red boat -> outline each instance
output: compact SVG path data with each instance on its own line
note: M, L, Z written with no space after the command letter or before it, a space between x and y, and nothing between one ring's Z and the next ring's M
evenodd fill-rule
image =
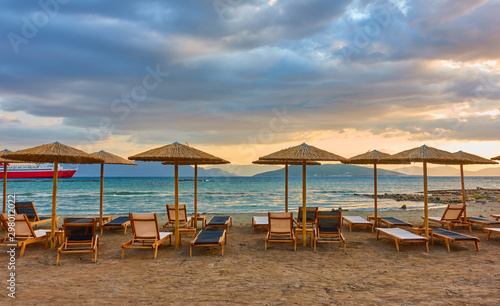
M54 170L53 164L41 163L43 164L38 164L16 165L14 166L7 164L7 179L46 179L53 178ZM58 178L72 178L78 169L66 169L59 165L58 172ZM3 169L3 165L4 164L0 163L1 168Z

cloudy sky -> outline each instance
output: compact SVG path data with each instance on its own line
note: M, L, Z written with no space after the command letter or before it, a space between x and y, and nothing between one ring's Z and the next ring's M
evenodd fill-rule
M1 1L0 24L0 146L12 150L58 141L92 152L103 149L126 157L145 150L177 141L189 144L239 164L245 164L276 150L305 142L347 157L373 149L392 153L425 144L453 151L460 149L488 157L500 155L500 1L470 0L409 0L379 1L357 0L238 0L96 1L43 0L39 1Z

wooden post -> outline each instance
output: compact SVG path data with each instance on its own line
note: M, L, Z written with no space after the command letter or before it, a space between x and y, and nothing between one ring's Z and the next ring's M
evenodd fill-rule
M179 178L178 167L178 163L176 160L175 165L175 247L178 248L180 247L180 241L179 222L179 187L178 182Z
M288 164L285 164L285 212L288 212Z
M466 220L467 215L466 214L466 195L464 179L464 175L463 164L460 164L461 179L462 191L462 198L464 209L464 219Z
M195 162L194 169L194 226L196 230L197 228L197 215L198 217L197 210L197 172L197 168L198 166Z
M378 219L377 213L378 211L377 204L378 198L377 193L378 195L377 186L377 165L378 164L374 163L374 215L375 219L374 224L375 227L378 227L379 224Z
M4 163L3 183L3 213L6 213L6 203L7 187L6 189L7 181L7 163Z
M54 168L53 173L53 186L52 207L52 214L51 227L50 242L50 246L51 248L55 248L55 241L56 219L56 213L57 193L58 171L58 163L56 160L53 165Z
M100 222L101 236L103 233L103 188L104 180L103 182L104 170L104 163L101 163L101 167L100 190Z
M424 187L424 217L425 237L429 238L428 216L428 195L427 176L427 162L424 161L423 164Z
M306 246L306 161L303 161L303 199L302 218L302 232L303 242L303 246Z

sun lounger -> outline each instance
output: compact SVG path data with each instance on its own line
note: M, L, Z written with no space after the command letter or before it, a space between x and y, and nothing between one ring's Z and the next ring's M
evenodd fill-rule
M252 231L256 231L254 230L258 227L263 227L267 229L269 225L268 218L267 216L253 216L252 221Z
M386 224L388 228L397 227L399 226L404 227L410 227L410 229L413 225L412 224L393 217L382 217L380 221L382 223Z
M122 259L124 256L126 248L145 249L154 249L154 258L157 258L157 251L159 246L168 239L170 239L170 246L172 241L172 232L159 232L159 228L156 213L129 213L129 216L132 230L133 238L132 240L127 242L122 245Z
M450 248L449 243L452 242L474 242L476 247L476 250L479 251L479 243L480 239L476 237L465 235L460 233L454 232L440 228L434 228L433 231L433 237L436 238L444 240L447 248L448 252L450 252Z
M186 228L191 225L192 225L193 218L187 216L187 212L186 205L178 205L179 221L179 227L183 227ZM163 229L168 228L174 228L175 226L175 205L166 205L168 221L163 225Z
M397 251L399 252L399 243L404 242L425 242L426 251L429 251L428 244L428 238L423 237L399 228L376 228L377 236L377 240L379 240L379 234L383 233L382 234L392 239L394 239L396 246Z
M319 211L317 217L315 232L314 245L314 252L316 249L317 243L339 243L343 244L344 248L344 252L346 252L346 241L341 232L342 211Z
M484 231L488 232L487 233L487 240L489 240L491 234L494 233L500 234L500 228L484 228Z
M6 236L0 241L0 245L11 247L13 246L17 246L21 247L20 256L23 256L27 245L33 243L45 240L45 247L47 247L47 232L51 233L50 230L33 230L33 229L28 218L25 214L12 216L14 220L15 225L14 226L15 231L13 233L8 231L9 227L9 214L4 213L0 215L0 221L2 225L6 231Z
M194 247L198 247L205 246L210 247L217 246L221 246L222 250L222 256L224 256L224 246L226 242L226 230L201 230L195 238L191 241L190 246L190 258L192 255L192 251Z
M343 216L342 219L343 222L347 222L349 226L349 230L352 231L352 227L355 226L364 226L371 229L373 233L373 224L365 219L359 216Z
M441 224L443 226L447 226L448 230L451 230L452 226L468 227L471 232L471 224L463 220L463 215L465 208L465 206L461 204L458 205L448 205L445 210L442 217L428 217L428 221Z
M87 219L73 220L69 220L65 219L63 225L63 230L64 234L63 243L58 250L56 263L59 264L60 260L60 254L67 253L94 253L94 262L97 262L97 250L99 238L95 233L97 220L94 218L85 218Z
M500 219L500 214L493 214L491 215L494 219L495 218L496 221L499 221Z
M27 215L28 218L32 226L36 226L43 223L47 223L52 221L52 217L42 217L38 216L36 209L33 202L17 202L16 201L15 206L16 213L21 215L23 214ZM56 217L56 227L57 225L57 221L60 217Z
M225 227L227 232L229 231L229 226L232 226L232 217L230 216L213 216L206 225L206 228L211 227Z
M293 223L294 225L293 213L289 212L268 212L269 227L268 232L265 241L265 250L267 250L267 246L268 242L289 242L294 244L294 251L296 251L297 244L297 240L294 232Z
M126 234L127 228L130 223L130 218L126 216L120 216L108 222L103 225L103 228L109 229L112 228L116 228L123 227L124 229L124 234Z
M474 217L467 217L469 218L469 222L473 224L477 224L481 226L483 230L486 226L496 225L500 225L500 221L496 221L490 220L484 218Z
M316 223L317 218L319 209L319 207L306 207L306 228L314 228ZM298 216L296 220L295 219L297 227L297 228L301 229L302 227L302 206L299 206L298 211Z

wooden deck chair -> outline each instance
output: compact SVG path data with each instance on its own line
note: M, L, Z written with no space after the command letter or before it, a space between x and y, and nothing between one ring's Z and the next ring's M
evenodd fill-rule
M212 227L221 227L225 228L228 233L229 231L229 226L232 226L232 217L230 216L213 216L208 222L207 224L206 222L205 228Z
M306 228L314 228L316 224L316 220L318 215L319 207L306 207ZM303 219L302 214L302 206L299 206L298 211L298 216L296 220L296 224L297 228L302 228L302 223Z
M412 224L399 219L394 217L382 217L380 220L380 222L386 225L387 225L388 228L399 227L410 227L410 229L413 225Z
M23 256L27 245L44 240L45 240L45 247L47 247L47 239L46 235L51 230L33 230L30 222L28 218L25 214L20 215L20 214L14 216L10 214L10 220L9 218L9 214L3 213L0 216L0 220L4 229L6 230L6 236L0 242L3 246L16 246L21 247L20 256ZM14 221L14 232L9 232L9 225L11 225L11 221Z
M101 234L102 232L102 228L110 229L111 228L120 228L120 227L124 228L124 234L126 234L128 225L130 225L130 218L127 216L120 216L115 219L111 220L103 225L101 228Z
M434 238L440 239L444 240L447 248L448 252L450 252L450 242L474 242L476 247L476 250L479 251L479 245L480 239L477 237L470 236L455 232L439 228L434 228L432 234Z
M154 258L157 258L157 251L159 246L168 239L170 240L170 246L172 242L172 232L159 232L159 228L156 213L129 213L129 216L133 235L133 239L127 242L122 245L122 259L124 256L126 248L145 249L154 249Z
M463 215L465 208L463 204L453 205L449 204L446 208L442 216L443 217L428 217L428 221L441 224L441 226L447 226L448 230L455 225L465 226L469 228L469 231L471 231L471 224L463 220Z
M65 253L94 253L94 262L97 262L97 250L99 238L96 234L96 223L98 222L96 218L83 218L79 220L69 220L65 218L63 225L63 243L58 250L56 263L59 264L60 260L60 254Z
M397 251L399 252L399 243L406 242L414 242L416 243L421 242L425 242L426 251L429 252L428 243L428 238L420 236L416 234L412 233L400 228L376 228L376 232L377 234L376 239L379 240L379 235L382 234L394 240L395 242Z
M487 232L487 240L489 240L492 233L500 234L500 228L486 228L482 229L486 232Z
M293 226L294 224L293 213L289 212L269 212L268 217L269 229L265 239L265 250L267 250L267 246L268 242L286 242L293 243L294 247L294 251L296 251L297 244L297 240L294 231Z
M342 243L344 247L344 252L346 252L346 241L341 232L341 228L342 212L336 210L334 211L319 211L317 216L316 229L314 241L314 251L316 251L316 247L317 243Z
M203 246L210 247L217 246L221 246L222 250L222 256L224 256L224 246L226 242L226 230L201 230L198 234L190 243L190 257L192 256L192 252L194 247L199 247Z
M495 218L496 221L499 221L500 219L500 214L493 214L491 215L494 219Z
M191 225L192 221L192 218L187 216L187 212L186 205L178 205L179 215L179 227L184 227L186 228ZM171 228L175 227L175 205L166 205L168 221L163 225L163 229L167 228Z
M268 223L268 217L266 216L253 216L252 219L252 231L254 232L256 228L261 227L268 229L269 224Z
M16 201L15 206L16 213L21 215L23 214L27 215L28 218L31 223L32 226L36 226L39 224L50 222L52 221L52 217L42 217L38 216L36 209L33 202L17 202ZM56 217L56 227L57 225L57 221L60 217Z
M476 217L468 217L470 223L473 224L477 224L481 226L484 231L485 226L500 225L500 221L489 220L484 218Z
M352 231L352 227L355 226L363 226L371 229L373 233L374 224L359 216L343 216L342 219L343 223L345 221L348 225L349 226L349 230Z

